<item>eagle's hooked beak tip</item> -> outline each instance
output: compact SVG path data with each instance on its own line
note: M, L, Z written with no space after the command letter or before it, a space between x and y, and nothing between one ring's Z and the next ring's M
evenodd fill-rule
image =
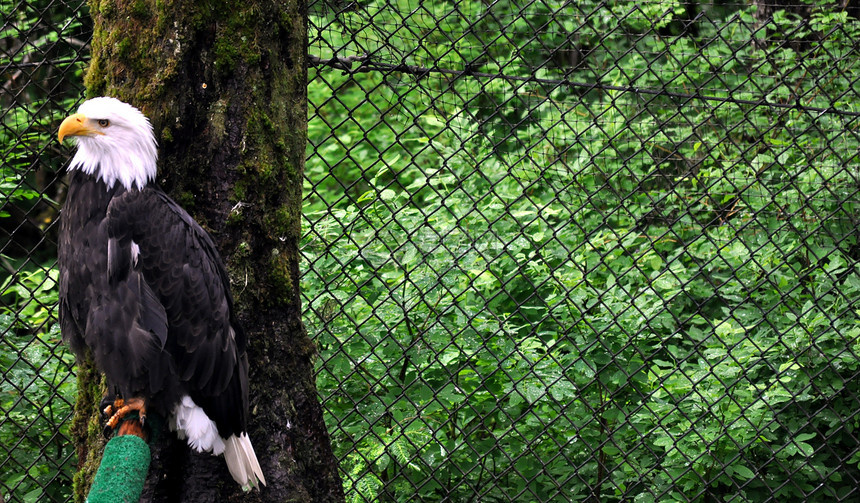
M83 114L77 113L66 118L61 124L58 133L58 139L61 144L66 136L78 136L87 134L92 132L86 127L86 118Z

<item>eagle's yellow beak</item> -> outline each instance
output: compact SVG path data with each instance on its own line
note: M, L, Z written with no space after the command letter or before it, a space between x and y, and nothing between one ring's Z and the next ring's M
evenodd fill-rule
M89 126L89 120L83 114L77 113L66 118L61 124L58 133L58 138L61 143L66 136L77 136L99 134L104 134L99 131L95 130Z

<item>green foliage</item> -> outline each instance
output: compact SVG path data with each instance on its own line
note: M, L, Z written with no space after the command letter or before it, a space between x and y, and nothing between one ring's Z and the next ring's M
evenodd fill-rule
M4 69L0 99L0 236L0 367L0 459L0 500L18 502L66 501L70 496L75 462L73 448L68 436L76 388L72 365L74 359L61 342L56 316L57 278L53 265L56 255L49 231L56 219L58 187L56 176L65 157L61 155L54 135L60 118L77 102L84 61L76 55L88 41L83 2L16 1L0 0L3 22L0 31L0 66Z
M350 501L526 500L677 501L819 501L851 494L860 471L852 417L857 407L860 331L856 175L850 166L860 146L853 115L732 102L747 99L856 112L856 20L823 5L813 9L809 22L781 12L760 23L753 7L731 11L709 6L708 19L689 32L682 3L619 2L611 10L589 3L543 2L535 8L512 2L435 4L431 11L392 9L375 2L336 18L319 13L312 24L341 27L319 33L337 49L320 57L358 53L405 56L406 63L460 69L476 54L490 54L476 70L705 95L712 101L608 90L578 91L572 87L483 79L425 80L411 86L406 75L312 73L303 251L309 328L320 345L319 385ZM556 64L545 52L576 41L585 55L579 66ZM460 38L458 28L467 11L481 26ZM504 33L505 43L487 43L475 33ZM445 17L446 23L423 23L423 16ZM797 43L779 43L789 32Z
M77 54L88 41L84 2L80 0L59 4L44 0L21 2L10 0L0 0L3 23L0 29L0 67L4 68L0 101L0 204L0 218L8 218L13 205L26 213L34 207L42 196L42 188L35 178L40 169L59 170L62 160L57 155L49 159L42 155L55 137L57 115L71 108L77 102L76 88L80 86L84 64Z
M55 312L57 293L55 270L14 264L20 272L9 276L0 287L0 334L0 365L4 370L4 377L0 384L0 425L0 443L8 455L0 467L0 485L11 500L23 502L62 501L70 494L69 482L74 469L74 453L68 436L76 390L76 383L71 368L75 359L62 343ZM5 265L14 265L6 259Z

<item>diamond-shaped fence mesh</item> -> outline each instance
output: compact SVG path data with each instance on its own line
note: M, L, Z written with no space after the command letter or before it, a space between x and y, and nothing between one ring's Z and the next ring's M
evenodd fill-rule
M58 120L77 102L82 93L82 74L86 64L91 29L84 0L45 0L21 1L0 0L0 186L0 501L30 502L67 501L71 492L71 481L76 459L69 432L76 391L76 381L72 366L74 360L62 343L56 317L57 286L55 273L57 217L65 186L58 174L65 156L54 139Z
M304 194L302 287L307 327L319 345L318 386L349 501L860 501L860 375L860 158L860 9L848 2L520 1L312 1L309 7L309 138ZM75 388L71 358L60 343L54 315L56 221L63 190L60 166L66 156L51 139L60 118L80 100L90 29L83 2L1 2L4 23L0 45L3 154L0 217L2 266L0 440L0 492L4 501L67 501L74 458L67 435Z
M745 501L858 500L858 292L858 62L856 9L846 4L509 1L313 3L311 9L310 138L307 166L303 288L309 311L305 319L320 345L319 383L349 497L359 501Z

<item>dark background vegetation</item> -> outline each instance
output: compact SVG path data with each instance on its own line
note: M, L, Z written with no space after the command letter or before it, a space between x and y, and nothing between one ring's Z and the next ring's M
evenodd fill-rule
M301 250L304 320L319 349L317 384L349 501L856 501L860 479L858 437L860 349L858 247L859 22L851 5L829 2L770 3L483 1L413 1L311 3L310 32L309 125ZM76 389L70 358L60 343L54 317L53 237L67 151L52 140L58 122L79 99L90 24L81 3L0 1L4 22L0 40L2 167L0 233L3 274L0 356L0 444L10 457L0 463L0 491L11 501L66 500L75 462L66 437Z

